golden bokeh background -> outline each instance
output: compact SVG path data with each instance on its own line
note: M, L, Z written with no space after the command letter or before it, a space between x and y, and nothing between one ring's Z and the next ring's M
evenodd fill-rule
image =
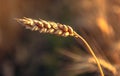
M113 66L117 66L116 69L120 72L118 67L119 67L120 63L120 1L118 0L0 0L0 76L83 76L92 75L96 76L99 74L98 71L93 70L92 72L90 71L93 67L92 66L89 71L88 69L84 71L86 72L81 72L80 68L71 72L71 71L66 72L66 73L60 69L64 69L66 65L73 63L74 59L73 61L68 57L64 56L63 54L70 56L76 56L71 54L70 52L73 52L81 56L81 55L85 57L86 58L91 55L89 55L89 54L81 42L74 39L70 37L66 38L61 37L52 35L47 35L41 34L38 32L33 32L29 30L26 30L25 28L15 21L15 18L30 17L30 18L39 19L39 18L43 19L57 22L67 24L74 28L77 32L85 38L92 47L97 55L98 56L103 59L110 62ZM77 67L81 67L75 61L75 63ZM111 73L107 72L109 75L107 76L113 76ZM60 52L60 51L64 51L65 52ZM63 50L67 50L66 52Z

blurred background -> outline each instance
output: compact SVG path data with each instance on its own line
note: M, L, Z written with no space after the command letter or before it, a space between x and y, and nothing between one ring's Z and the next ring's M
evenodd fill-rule
M118 0L0 0L0 76L89 76L99 76L99 71L97 68L97 66L92 64L87 61L91 56L87 51L87 50L83 44L80 40L75 40L75 39L71 37L67 37L67 38L51 35L45 34L41 34L38 32L33 32L29 30L27 30L13 19L16 18L29 17L31 18L38 19L40 18L45 20L58 22L60 23L69 25L88 41L89 44L91 45L97 56L107 61L113 65L119 74L120 56L120 5L120 1ZM106 76L115 76L109 70L105 69L105 72Z

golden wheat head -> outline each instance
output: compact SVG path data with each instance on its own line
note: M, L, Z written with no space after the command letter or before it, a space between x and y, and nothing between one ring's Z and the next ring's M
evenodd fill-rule
M16 19L16 20L24 25L26 25L24 26L28 29L31 29L33 31L39 31L41 33L46 33L55 34L61 36L67 37L68 36L75 36L75 32L73 31L72 27L62 24L53 22L51 21L46 21L41 19L37 20L29 18L24 17L23 19Z
M23 17L25 18L20 19L16 19L17 21L24 25L27 29L31 29L33 31L39 31L40 33L44 33L55 34L61 36L67 37L68 36L72 36L81 40L84 42L90 53L94 58L97 64L101 74L101 76L104 76L104 74L101 66L99 61L96 56L94 52L90 46L84 38L75 32L72 28L72 27L62 24L49 21L46 21L41 19L37 20L29 18Z

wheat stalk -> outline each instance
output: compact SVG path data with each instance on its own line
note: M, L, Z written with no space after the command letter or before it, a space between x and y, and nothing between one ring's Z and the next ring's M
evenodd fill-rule
M28 29L31 29L33 31L39 31L40 33L44 33L55 34L61 36L68 37L66 36L71 36L76 38L82 40L88 49L90 53L94 58L97 64L101 74L101 76L104 76L104 74L101 66L99 61L96 56L94 52L90 46L84 38L75 32L72 28L73 27L71 27L67 25L62 24L49 21L46 21L41 19L37 20L29 18L24 17L23 19L16 19L16 20L24 25L26 25L24 26Z
M88 64L96 65L97 64L94 58L90 56L91 57L86 57L82 58L82 56L76 54L66 50L61 49L63 50L61 51L60 49L59 53L61 53L61 54L66 56L70 58L76 62L82 62L82 63L86 62L84 63L88 62ZM98 59L100 62L101 66L111 72L116 76L117 75L117 71L115 67L108 62L103 59L99 58ZM89 70L91 70L90 68ZM72 68L71 67L71 69L72 69Z
M110 71L115 75L117 74L117 71L115 67L108 62L102 59L98 58L98 59L100 62L101 66L102 66ZM88 58L88 62L95 64L96 64L96 63L93 57L89 57L91 58Z

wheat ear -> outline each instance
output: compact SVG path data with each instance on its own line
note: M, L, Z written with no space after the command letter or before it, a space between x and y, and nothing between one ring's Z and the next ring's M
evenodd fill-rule
M27 29L31 29L33 31L39 31L40 33L44 33L55 34L61 36L68 37L66 36L71 36L76 38L82 40L88 49L88 50L90 53L94 58L97 64L101 74L101 76L104 76L104 74L101 66L99 61L96 56L94 52L90 46L84 38L75 32L72 28L72 27L62 24L49 21L46 21L41 19L37 20L29 18L24 17L23 19L16 19L16 20L24 25Z

